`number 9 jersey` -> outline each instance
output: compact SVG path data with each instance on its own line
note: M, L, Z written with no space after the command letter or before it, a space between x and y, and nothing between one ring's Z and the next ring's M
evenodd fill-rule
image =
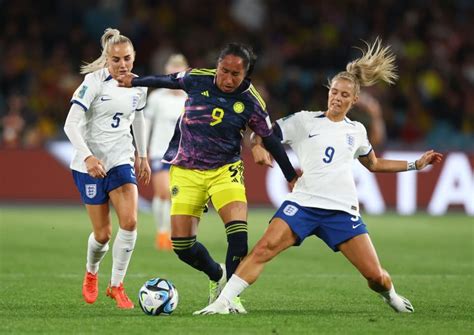
M86 75L83 82L77 89L73 95L71 102L77 104L83 108L85 113L85 119L79 126L83 138L93 155L103 162L107 171L114 167L125 164L134 165L135 155L135 150L131 133L131 125L135 117L135 112L143 110L146 104L147 88L142 87L128 88L118 87L117 81L113 79L108 70L104 68L93 72ZM86 165L75 150L70 168L87 174Z
M183 113L177 123L173 137L170 142L168 149L163 158L163 162L192 169L205 170L215 169L228 164L240 161L241 143L244 130L248 126L257 134L263 137L267 137L272 133L270 120L266 111L265 103L255 88L248 79L244 80L239 88L235 92L225 93L219 90L215 83L216 69L192 69L192 70L172 75L169 78L188 94Z
M303 174L298 180L292 192L286 196L286 200L295 202L302 206L343 211L352 215L359 216L358 200L352 171L354 159L363 156L367 156L372 150L365 127L360 123L346 118L339 122L334 122L328 119L323 112L302 111L276 121L282 132L282 142L290 145L297 155Z

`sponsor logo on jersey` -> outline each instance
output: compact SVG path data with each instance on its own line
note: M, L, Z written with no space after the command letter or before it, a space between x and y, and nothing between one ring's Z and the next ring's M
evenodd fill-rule
M245 105L241 102L239 101L234 103L233 108L234 112L238 113L242 113L244 111L245 107Z
M104 101L102 102L113 100L108 96L103 96L99 99L102 101Z
M206 89L206 91L201 92L201 95L208 97L209 97L209 93Z
M311 132L308 136L308 138L311 138L320 135L318 134L311 134Z
M95 184L85 184L85 188L86 196L91 199L95 197L97 193L97 185Z
M286 205L286 206L283 211L284 214L288 216L293 216L297 213L298 209L298 208L292 205Z

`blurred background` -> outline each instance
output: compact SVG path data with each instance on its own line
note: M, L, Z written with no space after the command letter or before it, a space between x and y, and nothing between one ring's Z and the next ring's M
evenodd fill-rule
M364 90L362 102L348 116L365 123L374 146L379 153L388 152L422 151L433 148L444 153L459 152L466 158L451 164L467 164L467 171L461 173L462 180L450 179L457 198L474 202L472 175L474 141L474 2L467 0L438 1L360 0L337 1L213 0L148 1L144 0L60 1L0 0L0 128L1 166L4 185L11 181L6 175L19 172L19 165L26 164L30 170L33 155L55 143L67 140L62 129L69 107L69 100L83 78L79 73L80 64L96 59L100 53L100 37L106 27L115 27L133 41L137 54L134 72L140 75L163 73L162 67L169 55L176 52L184 53L192 67L214 68L218 51L228 42L237 41L251 45L259 57L252 78L267 103L269 114L273 120L301 110L325 110L327 94L326 84L328 79L345 68L347 62L358 57L364 40L371 42L379 35L396 53L400 78L395 86L379 85ZM443 169L433 169L433 182L422 190L428 204ZM0 195L0 200L23 198L9 188ZM45 188L54 188L58 180L38 177L45 180ZM7 171L12 159L24 162ZM40 166L43 158L38 158L35 164ZM394 188L397 181L386 182ZM47 162L48 168L53 169L54 163ZM54 195L58 199L67 199L62 195Z

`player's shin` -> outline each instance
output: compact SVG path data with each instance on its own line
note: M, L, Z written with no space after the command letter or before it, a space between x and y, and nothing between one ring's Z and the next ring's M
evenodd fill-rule
M226 232L227 236L228 246L226 258L226 263L227 279L229 279L235 271L243 257L245 257L248 251L248 244L247 223L244 221L231 221L225 225Z
M179 259L196 269L207 274L212 281L218 281L222 276L222 270L219 264L213 260L205 246L196 241L196 236L189 237L172 237L173 250L178 255Z

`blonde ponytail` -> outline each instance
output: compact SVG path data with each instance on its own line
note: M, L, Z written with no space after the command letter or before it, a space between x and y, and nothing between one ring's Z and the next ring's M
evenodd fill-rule
M133 50L133 45L131 41L127 36L121 35L119 30L111 28L107 28L101 38L101 45L102 51L100 57L92 62L81 66L80 73L82 74L86 74L106 67L107 54L108 54L110 46L112 45L124 43L129 43Z
M383 81L389 84L394 84L398 77L396 71L395 56L391 51L389 46L383 47L381 39L377 37L372 45L364 41L368 49L364 50L359 48L362 52L362 56L359 58L347 64L346 71L339 72L330 82L331 85L336 79L345 79L354 83L355 89L355 95L359 94L361 86L371 86L380 81Z

